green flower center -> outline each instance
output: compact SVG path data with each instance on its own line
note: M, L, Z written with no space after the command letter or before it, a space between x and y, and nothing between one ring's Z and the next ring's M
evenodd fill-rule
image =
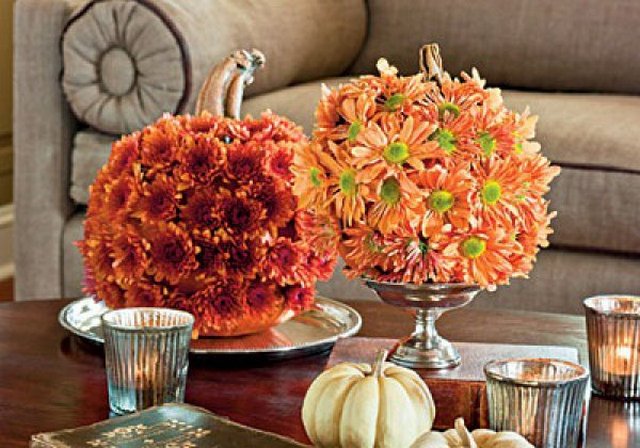
M365 237L365 242L366 246L370 252L377 253L382 253L382 252L384 248L383 246L375 242L374 239L373 234L370 234Z
M401 196L400 187L399 183L395 177L391 177L384 180L380 192L380 196L383 201L389 205L396 205L400 200Z
M354 142L362 128L362 123L358 121L354 121L349 127L348 130L348 139L350 142Z
M462 246L462 252L464 256L471 259L475 259L481 256L485 252L486 248L486 242L478 237L472 236L463 241Z
M497 143L495 138L491 134L487 132L482 132L478 138L478 142L483 151L484 155L488 157L494 152Z
M444 129L438 129L434 134L433 138L437 141L439 146L449 155L453 154L456 149L455 142L456 144L456 139L454 135L450 130Z
M427 243L425 241L421 240L418 243L418 248L423 255L427 253L429 249L429 247Z
M444 213L451 209L454 205L455 199L453 194L445 190L441 190L432 192L428 199L429 203L429 207L433 210L439 213Z
M316 167L311 167L309 170L309 176L312 184L316 187L320 187L322 184L322 182L319 177L320 175L320 170Z
M438 108L439 110L439 114L441 118L443 117L445 112L449 112L453 114L456 118L459 117L460 113L460 108L456 105L452 103L448 102L443 102L445 103L440 104Z
M521 142L519 143L514 144L514 152L517 154L522 154L523 152L523 145Z
M481 193L483 202L489 205L493 205L497 203L501 196L501 187L499 183L493 180L488 180L484 185Z
M408 159L410 155L409 148L407 144L403 142L395 142L390 144L385 148L383 152L383 156L385 160L391 163L400 164L404 163Z
M356 193L356 188L357 186L355 178L356 174L354 170L345 170L340 174L339 183L340 189L343 194L347 196L354 196Z
M384 105L387 110L392 112L396 110L401 106L405 99L405 96L401 94L394 94L385 101Z

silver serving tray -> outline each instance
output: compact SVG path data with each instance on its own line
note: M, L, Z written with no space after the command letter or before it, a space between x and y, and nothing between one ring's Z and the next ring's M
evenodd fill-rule
M298 357L328 351L338 339L355 335L362 326L362 318L354 309L340 302L317 296L314 308L288 321L263 332L246 336L226 338L213 338L205 337L192 341L190 352L199 355L210 355L227 357L272 358L282 359ZM59 322L64 328L86 340L101 344L103 340L101 324L101 315L110 309L102 302L96 302L91 296L71 302L59 312Z

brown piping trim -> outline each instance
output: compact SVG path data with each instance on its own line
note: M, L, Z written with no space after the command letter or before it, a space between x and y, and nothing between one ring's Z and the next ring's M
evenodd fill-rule
M183 72L185 83L184 89L181 97L175 109L172 113L177 114L182 113L189 99L193 87L191 58L184 37L167 14L149 0L132 0L159 17L161 21L165 24L176 41L181 55ZM106 0L91 0L75 13L73 13L65 25L61 34L59 42L59 49L62 67L59 78L60 85L64 76L64 70L63 49L64 39L68 29L91 8L96 4ZM89 126L102 134L114 135L114 134L94 126ZM61 89L66 100L70 104L65 92Z
M553 162L553 164L559 166L563 168L580 170L595 171L607 172L623 174L631 174L640 175L640 170L628 168L624 168L609 166L588 164L567 162Z
M638 248L638 252L628 251L630 250L606 249L585 246L581 246L561 244L551 243L550 245L550 249L578 253L588 253L602 255L614 256L638 260L640 259L640 248Z

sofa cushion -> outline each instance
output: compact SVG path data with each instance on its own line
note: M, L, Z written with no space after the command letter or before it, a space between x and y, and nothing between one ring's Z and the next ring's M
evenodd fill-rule
M435 42L440 44L446 69L452 73L469 70L474 66L495 85L550 90L640 93L640 54L637 50L637 42L640 38L640 3L634 0L434 0L369 0L369 35L364 47L352 69L352 73L367 73L373 70L377 59L383 56L405 73L417 72L418 66L417 48L426 43Z
M77 10L68 23L62 36L62 46L64 69L62 81L63 89L74 113L82 121L101 131L118 134L138 129L159 117L164 112L187 112L193 110L198 91L212 65L237 49L255 47L265 52L267 64L248 91L249 95L273 90L287 85L342 73L357 56L366 32L366 10L363 0L332 0L321 2L301 2L297 0L274 0L269 2L206 0L92 0Z
M640 205L640 128L636 124L640 119L640 98L608 95L559 94L506 91L504 95L507 103L516 110L523 110L527 104L540 116L537 139L542 143L544 152L556 163L563 167L563 172L554 182L549 198L553 209L560 213L553 223L555 233L550 240L558 247L636 253L640 253ZM301 124L308 134L312 128L314 111L320 95L320 82L313 82L253 97L244 102L243 112L255 115L268 108ZM73 157L71 196L78 203L86 204L88 187L93 180L97 171L108 157L111 139L96 133L82 132L76 136ZM348 77L324 80L330 87L346 81Z
M588 296L609 292L633 294L640 290L640 260L636 258L608 254L578 253L570 251L547 249L541 253L529 280L517 279L509 286L501 287L494 293L482 292L471 306L485 308L515 309L567 313L582 314L582 300ZM64 297L76 297L81 295L82 275L82 260L73 242L82 239L84 214L83 210L73 216L67 223L64 233ZM318 294L339 299L369 299L376 300L375 294L356 280L349 281L343 276L339 265L330 281L318 283Z

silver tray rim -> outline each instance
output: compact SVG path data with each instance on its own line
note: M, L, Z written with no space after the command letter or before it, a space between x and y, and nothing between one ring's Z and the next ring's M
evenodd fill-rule
M355 309L348 305L339 301L316 295L315 310L326 313L325 307L341 310L349 316L349 321L353 322L348 328L341 332L331 336L297 345L250 349L222 349L190 347L190 353L200 355L225 356L242 356L253 355L283 357L288 357L322 352L338 340L356 335L362 327L362 317ZM81 338L99 344L104 344L104 339L95 333L82 331L68 321L67 315L71 309L87 301L94 301L94 297L84 297L73 301L63 307L58 314L58 322L64 329Z

